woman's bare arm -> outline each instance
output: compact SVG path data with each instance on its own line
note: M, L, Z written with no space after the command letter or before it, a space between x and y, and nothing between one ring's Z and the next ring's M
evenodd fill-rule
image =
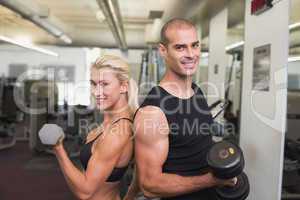
M62 142L54 147L55 153L66 180L74 194L80 199L88 199L92 197L95 193L97 189L104 183L111 173L117 162L124 148L128 142L131 136L131 129L130 124L126 121L119 121L118 123L114 124L110 130L104 133L101 137L102 141L96 146L94 152L91 157L88 163L87 170L83 172L76 168L69 158L62 144Z

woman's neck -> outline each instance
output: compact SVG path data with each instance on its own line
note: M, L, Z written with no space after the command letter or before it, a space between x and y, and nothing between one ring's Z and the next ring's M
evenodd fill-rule
M129 106L128 105L127 100L122 99L122 96L117 103L110 109L106 111L104 111L103 116L104 120L103 121L104 124L109 124L118 119L122 117L124 117L131 118L132 114Z

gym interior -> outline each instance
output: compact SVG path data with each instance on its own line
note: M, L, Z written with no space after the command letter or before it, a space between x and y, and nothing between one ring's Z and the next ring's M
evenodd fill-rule
M300 0L168 0L161 1L139 0L0 0L0 200L32 199L57 200L76 199L68 187L51 148L41 142L37 133L45 123L53 123L61 126L65 134L64 145L73 163L80 169L79 151L89 132L90 124L103 122L102 113L96 110L92 105L90 89L90 67L97 57L108 54L120 56L129 63L131 78L138 84L140 102L152 87L158 84L166 69L164 62L157 48L160 40L160 31L163 24L171 18L186 18L196 25L201 46L201 54L198 68L193 80L203 90L216 122L223 128L213 136L216 141L226 137L238 144L244 152L245 164L244 172L248 175L250 186L249 200L265 200L300 199L300 4ZM121 196L125 194L131 179L133 171L130 167L121 182ZM142 195L137 199L146 199Z

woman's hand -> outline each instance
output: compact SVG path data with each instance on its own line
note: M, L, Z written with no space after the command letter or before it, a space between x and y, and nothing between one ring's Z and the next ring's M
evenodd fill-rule
M64 136L63 134L58 140L57 142L53 147L54 151L59 151L62 147L63 149L63 144Z

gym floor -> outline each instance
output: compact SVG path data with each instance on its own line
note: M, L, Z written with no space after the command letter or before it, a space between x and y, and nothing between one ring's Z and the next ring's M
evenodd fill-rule
M29 149L27 142L17 142L15 147L0 151L0 200L18 200L22 199L39 200L71 200L76 199L70 191L64 179L63 175L59 169L58 164L54 156L48 155L34 155Z

